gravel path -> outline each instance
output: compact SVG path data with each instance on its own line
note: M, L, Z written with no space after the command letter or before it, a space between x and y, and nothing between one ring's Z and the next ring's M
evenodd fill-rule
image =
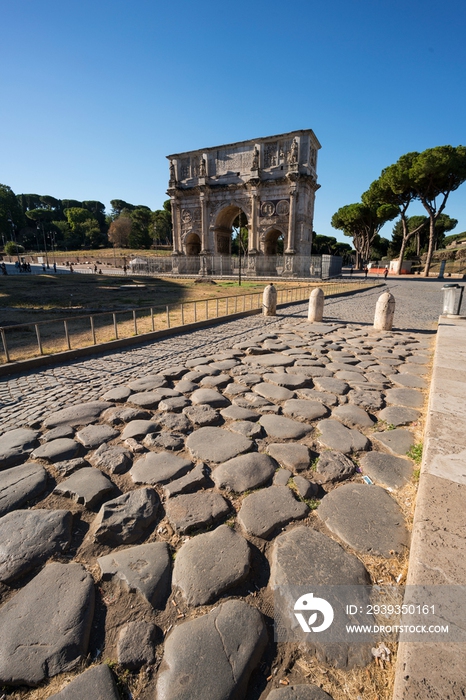
M99 398L106 391L148 373L155 373L165 367L183 362L194 356L231 348L233 344L274 326L286 317L300 319L307 317L307 303L280 309L277 318L266 318L255 316L220 324L216 326L137 346L66 363L62 365L36 370L3 379L0 383L0 405L2 413L2 432L16 427L38 424L46 413L70 405ZM442 281L432 280L394 278L388 285L396 300L395 327L401 329L434 332L441 309L441 293ZM329 299L325 306L325 319L372 325L376 301L381 293L381 288L372 288L364 292L347 297Z

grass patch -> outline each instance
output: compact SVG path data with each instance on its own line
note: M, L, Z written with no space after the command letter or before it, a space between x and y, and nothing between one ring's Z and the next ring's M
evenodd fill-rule
M421 442L412 446L410 450L406 453L409 458L413 460L415 464L420 465L422 460L423 448L423 443Z

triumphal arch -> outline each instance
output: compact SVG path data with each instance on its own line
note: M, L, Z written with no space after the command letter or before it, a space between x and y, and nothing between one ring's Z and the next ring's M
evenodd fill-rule
M189 271L194 258L198 271L207 270L220 255L226 261L231 254L232 231L235 225L247 228L247 258L245 274L271 274L278 253L283 253L282 273L286 276L304 276L309 273L309 257L311 253L315 193L318 188L316 171L317 155L320 145L312 130L301 130L284 134L191 151L168 156L170 172L168 194L172 203L174 263L179 272Z

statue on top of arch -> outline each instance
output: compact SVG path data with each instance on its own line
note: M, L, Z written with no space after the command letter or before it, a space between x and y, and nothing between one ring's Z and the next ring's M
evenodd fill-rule
M290 164L297 164L298 162L298 143L296 137L293 140L291 147L290 156Z

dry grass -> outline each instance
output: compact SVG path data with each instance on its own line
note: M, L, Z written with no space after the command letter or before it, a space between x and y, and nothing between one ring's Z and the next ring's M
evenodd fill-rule
M44 355L106 342L119 338L126 338L220 316L224 316L261 306L263 289L266 282L244 281L240 287L236 281L222 280L214 283L206 281L162 279L151 277L107 277L103 275L19 275L0 278L0 326L15 326L19 324L31 324L26 327L10 328L5 332L11 361L16 361L39 356L37 336L39 331ZM279 302L304 299L315 284L274 281L279 294ZM328 294L343 289L342 283L322 283L322 287ZM343 285L349 291L358 288L358 283ZM63 318L67 319L68 345ZM37 331L33 324L40 324Z

